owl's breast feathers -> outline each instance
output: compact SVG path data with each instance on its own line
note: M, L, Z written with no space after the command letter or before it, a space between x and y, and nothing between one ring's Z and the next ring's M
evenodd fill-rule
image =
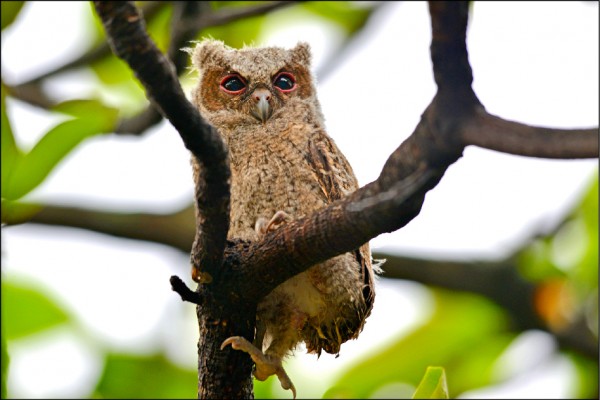
M232 171L230 236L255 239L254 225L258 217L270 219L276 211L282 210L296 218L301 218L355 191L359 186L350 165L332 140L319 125L297 121L278 126L271 121L261 131L231 132L228 138ZM357 249L311 268L307 271L309 279L322 294L324 303L323 314L309 318L302 335L309 351L320 354L322 350L334 354L338 353L342 343L358 336L372 308L374 297L374 278L369 247L368 242ZM284 284L274 291L284 289Z

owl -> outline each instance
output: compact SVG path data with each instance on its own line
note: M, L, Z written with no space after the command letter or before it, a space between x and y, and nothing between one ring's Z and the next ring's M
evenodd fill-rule
M232 49L215 40L203 40L191 51L193 64L199 73L198 85L192 90L192 100L204 118L217 128L228 148L231 172L231 207L228 237L258 241L262 235L292 220L305 217L356 190L358 184L350 164L327 133L310 68L311 55L309 45L301 42L291 49L272 47ZM282 365L282 360L293 352L297 345L304 342L308 352L320 355L322 351L338 355L341 344L358 336L372 308L374 300L374 270L369 247L368 242L356 250L340 255L314 266L279 285L257 305L256 334L253 344L239 336L229 338L222 344L248 353L255 363L253 374L260 381L277 374L283 389L291 389L295 398L296 390ZM200 166L193 160L194 175L197 179Z

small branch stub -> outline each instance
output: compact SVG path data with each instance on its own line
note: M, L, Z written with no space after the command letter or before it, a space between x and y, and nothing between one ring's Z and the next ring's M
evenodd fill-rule
M197 293L188 288L186 284L177 276L173 275L170 279L172 290L179 294L183 302L184 301L190 302L197 305L201 305L202 301L201 296Z

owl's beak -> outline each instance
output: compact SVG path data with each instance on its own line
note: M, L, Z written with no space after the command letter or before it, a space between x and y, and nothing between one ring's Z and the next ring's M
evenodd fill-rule
M253 100L256 102L255 106L251 112L253 116L259 120L264 123L269 119L273 111L269 103L271 96L270 90L261 88L260 89L256 89L252 95Z

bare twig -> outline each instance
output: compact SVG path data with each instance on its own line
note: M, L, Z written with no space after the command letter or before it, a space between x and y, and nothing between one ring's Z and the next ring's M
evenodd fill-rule
M179 294L183 301L190 302L197 305L202 305L202 300L201 296L197 293L188 288L186 284L177 276L171 276L170 281L172 290Z

